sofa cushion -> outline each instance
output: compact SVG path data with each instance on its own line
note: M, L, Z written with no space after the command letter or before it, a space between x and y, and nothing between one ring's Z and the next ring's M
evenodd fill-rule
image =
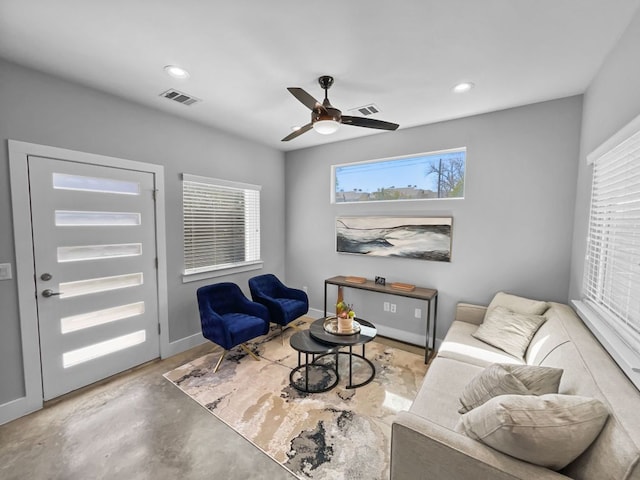
M534 300L502 292L498 292L494 297L489 305L485 314L485 320L492 310L498 307L503 307L517 313L536 315L541 315L550 307L549 302Z
M553 304L552 309L555 313L547 320L555 322L564 332L569 341L562 343L548 353L542 361L542 365L563 367L564 371L560 385L560 393L596 398L606 404L610 412L610 416L599 436L584 453L562 470L562 473L572 478L591 480L606 478L625 480L640 480L640 416L638 412L640 408L640 393L617 366L608 354L569 306L560 304Z
M532 395L540 395L553 393L557 394L563 370L549 367L543 367L524 365L500 364L492 364L481 373L472 379L470 383L466 385L460 397L462 408L458 409L459 413L465 413L483 404L495 396L509 394Z
M436 357L430 364L427 374L419 391L409 410L412 413L425 418L449 430L453 430L460 418L458 411L459 404L458 399L460 393L473 377L482 372L483 368L446 358Z
M552 303L550 308L543 315L547 320L537 331L531 341L525 355L525 360L527 364L534 365L540 365L551 352L559 346L569 341L567 333L560 320L560 315L573 315L573 311L566 305Z
M484 321L472 335L474 337L506 352L518 358L523 358L531 340L536 332L547 319L539 315L527 314L521 314L510 310L499 305L488 313Z
M561 469L578 457L596 438L607 420L608 410L600 400L585 397L553 394L539 396L517 395L505 395L493 398L481 406L461 416L462 425L466 434L502 452L525 461L557 470Z
M448 358L475 365L481 367L486 367L493 363L502 363L523 364L523 360L514 357L499 349L479 340L474 338L471 334L477 330L477 325L472 324L460 321L454 321L448 331L438 350L438 357Z

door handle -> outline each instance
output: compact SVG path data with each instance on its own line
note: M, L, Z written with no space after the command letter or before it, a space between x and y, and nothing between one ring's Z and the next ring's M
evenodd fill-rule
M54 291L50 289L46 289L41 292L42 296L46 298L58 295L60 295L64 292L54 292Z

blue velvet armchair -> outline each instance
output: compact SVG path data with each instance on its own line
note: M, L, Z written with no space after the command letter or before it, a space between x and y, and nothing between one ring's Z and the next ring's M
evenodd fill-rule
M226 282L201 287L197 291L197 296L203 336L209 340L221 346L224 350L215 367L214 373L217 371L227 351L239 345L246 352L257 360L261 360L243 343L265 334L269 331L269 313L265 306L248 300L237 285L233 283Z
M265 274L249 279L249 286L253 301L262 304L268 309L271 321L279 325L281 329L308 312L309 306L308 296L304 291L297 289L286 287L274 274Z

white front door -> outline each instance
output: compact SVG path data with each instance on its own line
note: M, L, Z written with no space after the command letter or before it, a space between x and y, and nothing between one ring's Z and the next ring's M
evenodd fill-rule
M44 400L50 399L155 358L159 357L158 297L154 202L155 180L153 173L32 156L28 156L29 178L39 331Z

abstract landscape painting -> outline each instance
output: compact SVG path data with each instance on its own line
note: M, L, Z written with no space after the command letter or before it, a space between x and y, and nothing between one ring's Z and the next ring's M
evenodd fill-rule
M393 257L449 262L451 258L452 218L448 217L439 218L429 217L336 217L336 237L337 251L343 253L364 254L372 256Z

